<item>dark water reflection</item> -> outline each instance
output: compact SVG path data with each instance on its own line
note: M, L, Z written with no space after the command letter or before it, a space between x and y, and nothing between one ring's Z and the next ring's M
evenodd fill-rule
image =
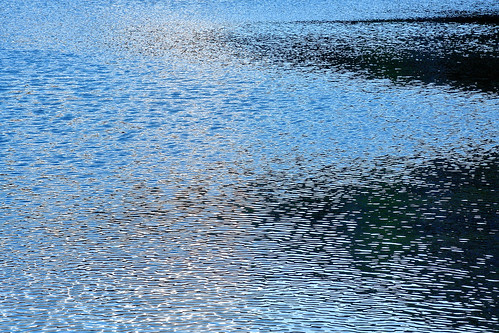
M497 16L461 16L463 17L396 20L353 21L349 22L319 21L273 24L271 26L253 26L238 33L231 34L226 40L229 45L254 61L262 61L283 66L291 66L311 70L355 71L368 77L386 78L399 83L419 82L450 85L466 89L475 89L497 92L499 75L498 48L499 31L497 27Z
M491 332L498 330L498 148L497 51L495 22L397 20L344 22L308 19L295 13L291 22L278 15L276 23L258 22L249 14L246 20L214 21L169 13L161 1L118 3L95 1L82 8L75 4L44 4L26 1L14 5L1 2L0 10L10 9L2 19L0 46L0 332L46 332L63 331L102 332ZM177 10L189 5L179 1Z
M401 163L407 165L411 161L396 161L383 159L377 168L370 169L367 177L359 177L357 185L337 185L336 170L328 168L304 182L293 183L282 195L277 194L265 183L259 186L266 199L266 214L258 214L258 208L250 211L263 219L256 224L268 230L266 236L280 246L272 255L303 266L300 271L324 280L335 279L342 263L353 263L344 266L345 270L356 268L349 278L348 288L367 299L385 300L379 311L386 311L386 305L403 317L424 317L436 325L433 330L479 326L495 329L498 271L497 244L498 219L496 199L498 186L497 167L497 154L476 154L460 161L444 159L428 161L422 166L406 168L403 173L387 171L387 166ZM361 303L358 308L368 312L380 305ZM405 308L398 308L403 303Z

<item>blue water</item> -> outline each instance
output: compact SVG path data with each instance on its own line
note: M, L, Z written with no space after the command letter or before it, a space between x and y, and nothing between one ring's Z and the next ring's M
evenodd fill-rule
M493 332L499 330L498 289L498 158L498 2L486 1L317 1L302 3L287 1L41 1L0 2L0 332Z

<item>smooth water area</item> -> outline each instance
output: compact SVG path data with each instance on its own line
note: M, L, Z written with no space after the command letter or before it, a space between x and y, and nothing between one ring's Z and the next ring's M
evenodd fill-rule
M328 1L124 1L0 1L0 332L493 332L499 330L498 141L499 117L498 4L494 1Z

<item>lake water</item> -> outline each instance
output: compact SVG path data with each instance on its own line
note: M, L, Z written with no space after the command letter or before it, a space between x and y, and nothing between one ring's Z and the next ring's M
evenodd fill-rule
M499 331L498 135L499 127L499 4L495 1L323 1L161 1L115 0L74 1L0 0L0 332L490 332Z

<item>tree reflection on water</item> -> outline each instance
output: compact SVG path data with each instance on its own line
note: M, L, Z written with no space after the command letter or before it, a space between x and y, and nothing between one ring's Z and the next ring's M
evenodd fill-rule
M359 293L396 294L399 301L403 301L413 315L438 316L443 307L449 316L456 316L455 327L468 324L493 328L499 313L497 308L498 244L497 188L499 188L498 167L498 154L494 152L477 152L466 159L438 158L427 162L423 165L407 167L412 162L387 158L379 161L379 166L369 170L368 175L354 180L359 185L336 186L333 168L318 176L314 175L307 180L290 187L286 196L273 195L271 191L262 190L273 209L269 213L270 218L260 223L258 227L278 230L269 233L268 237L278 242L283 253L292 253L307 259L307 263L314 262L313 258L319 256L316 272L326 279L335 277L330 268L337 266L338 257L332 248L347 248L351 258L351 265L360 270L363 279L378 281L366 289L366 282L359 282ZM406 166L403 171L391 172L386 168L402 164ZM289 230L284 230L278 226L287 223ZM488 322L480 322L481 316Z
M225 38L225 42L233 48L239 56L272 64L296 67L306 70L324 70L361 72L368 77L386 78L399 83L419 82L449 85L465 89L497 92L499 87L498 76L499 61L497 44L498 34L497 25L498 17L493 15L472 15L417 19L400 19L361 21L319 21L273 24L272 29L262 26L254 25L240 32L229 33Z

